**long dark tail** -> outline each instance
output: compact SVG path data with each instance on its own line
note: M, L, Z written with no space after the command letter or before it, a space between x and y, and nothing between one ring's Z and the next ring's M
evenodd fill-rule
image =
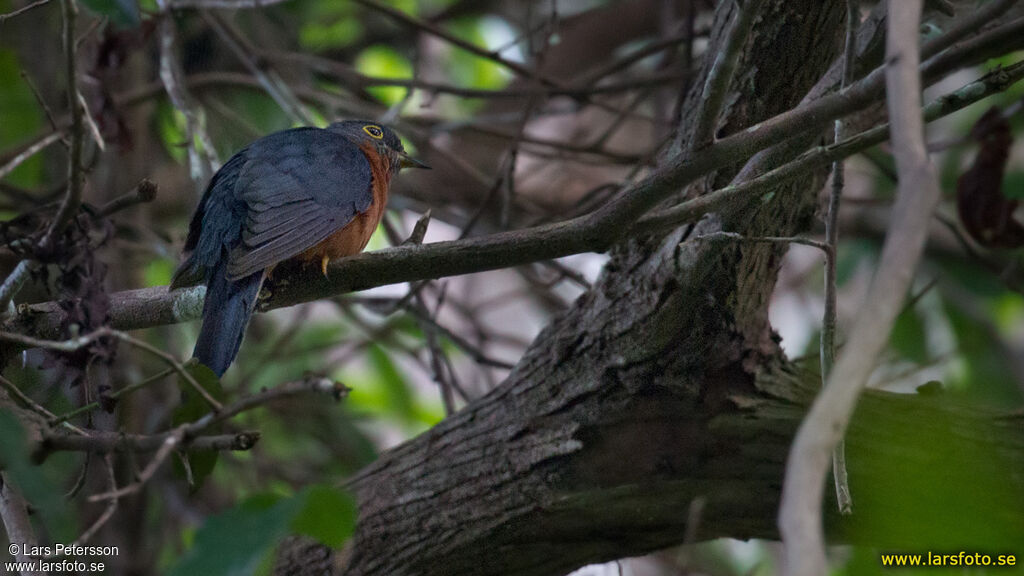
M214 269L209 279L204 304L202 326L194 351L193 356L220 376L228 369L237 354L247 325L264 279L264 273L261 271L236 281L227 280L225 258Z

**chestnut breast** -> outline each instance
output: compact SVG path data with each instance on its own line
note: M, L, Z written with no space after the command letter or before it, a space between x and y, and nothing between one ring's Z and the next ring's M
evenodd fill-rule
M325 256L330 259L335 259L356 254L363 250L380 222L387 202L391 175L388 158L374 152L370 146L360 146L370 165L372 174L372 200L366 211L356 215L354 219L319 244L307 250L297 257L302 261L321 261Z

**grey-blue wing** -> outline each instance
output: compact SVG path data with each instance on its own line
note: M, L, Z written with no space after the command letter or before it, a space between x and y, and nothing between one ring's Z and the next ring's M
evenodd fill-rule
M260 140L249 147L246 164L241 168L235 184L236 196L243 201L246 209L240 242L231 251L228 264L228 279L241 278L294 257L315 246L350 223L356 215L367 210L372 200L372 174L368 160L359 148L342 137L327 131L313 128L302 128L277 133Z
M207 277L224 255L225 248L236 244L240 238L241 224L244 218L245 208L234 192L240 170L245 164L248 151L247 147L235 154L218 171L211 180L191 220L184 249L187 259L179 265L172 278L171 289L207 282Z

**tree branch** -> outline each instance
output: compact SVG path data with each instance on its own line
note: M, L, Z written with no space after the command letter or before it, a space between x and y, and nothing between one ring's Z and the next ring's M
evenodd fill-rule
M90 431L89 436L45 435L36 453L41 455L53 451L75 451L99 453L122 452L131 451L138 452L157 451L165 441L166 434L148 435ZM182 449L201 451L248 451L260 440L260 433L256 431L244 431L237 433L194 437L183 442Z
M689 154L704 148L714 140L715 129L740 56L756 17L760 12L765 0L748 0L739 8L722 49L716 52L706 79L701 107L697 114L694 127L690 137ZM729 3L728 6L737 6L739 3Z
M7 537L7 541L12 545L18 545L17 553L12 555L19 562L30 562L34 559L28 556L27 551L37 545L31 521L28 514L28 504L14 486L8 482L2 473L0 473L0 518L3 522ZM42 573L36 572L22 572L27 576L35 576Z
M921 90L917 28L919 24L922 5L920 0L898 0L889 3L886 75L889 111L895 127L892 138L900 179L893 221L897 223L887 234L880 263L867 297L871 305L863 309L828 381L797 433L787 463L779 520L785 551L786 572L795 576L816 576L827 571L824 534L821 517L823 490L830 454L842 439L856 404L879 355L884 348L911 283L925 242L932 213L940 198L938 181L926 150L920 100Z
M394 247L331 262L328 280L314 272L298 274L288 286L278 286L273 296L261 304L263 311L388 284L479 272L601 249L607 244L605 240L590 241L584 234L574 234L564 223L456 241ZM792 162L748 181L726 187L676 206L653 213L639 220L629 233L659 233L800 176L811 170L883 142L889 138L889 125L883 125L853 136L841 143L815 148ZM119 292L111 295L111 319L113 328L130 330L190 321L200 317L205 293L202 286L168 293L164 286ZM993 72L929 104L923 111L928 122L945 116L1010 87L1024 77L1024 61ZM30 305L15 319L17 328L43 337L56 337L63 313L55 302ZM543 232L539 238L530 238L538 231Z

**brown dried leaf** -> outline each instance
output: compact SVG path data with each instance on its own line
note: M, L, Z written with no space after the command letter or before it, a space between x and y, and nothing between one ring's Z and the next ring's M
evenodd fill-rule
M971 136L981 145L973 164L959 179L957 189L957 205L961 223L970 236L981 245L992 248L1016 248L1024 245L1024 226L1012 218L1019 201L1007 197L1002 190L1003 178L1013 139L1008 121L1003 116L999 108L993 107L981 117L971 131Z

